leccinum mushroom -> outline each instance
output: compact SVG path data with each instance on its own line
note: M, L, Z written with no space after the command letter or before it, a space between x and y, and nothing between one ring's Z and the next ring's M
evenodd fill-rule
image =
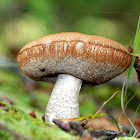
M24 73L32 79L35 80L50 82L56 82L50 98L49 102L47 106L45 118L49 121L53 118L74 118L79 117L79 106L78 99L79 93L82 83L87 85L89 84L98 85L106 82L117 76L127 69L131 62L132 58L129 51L123 46L119 43L104 37L93 35L86 35L81 33L67 32L65 33L61 33L49 35L42 37L32 41L23 47L19 53L17 57L17 61L20 68Z

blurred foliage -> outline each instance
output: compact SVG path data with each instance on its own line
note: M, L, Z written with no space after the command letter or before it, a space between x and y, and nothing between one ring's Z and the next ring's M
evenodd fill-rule
M137 138L131 137L122 137L118 138L113 139L115 140L139 140Z
M22 1L16 0L6 0L4 1L0 1L0 15L1 19L0 22L0 28L2 33L0 36L1 43L0 48L0 54L3 55L7 55L7 56L11 55L11 51L16 50L15 52L14 59L17 54L20 48L21 48L28 42L36 38L53 33L61 32L65 31L80 32L90 34L94 34L104 36L110 38L124 44L127 48L130 44L132 47L134 38L138 17L140 1L130 1L128 2L119 0L117 1L106 0L108 1L100 0L101 1L95 0L86 0L88 1L82 0L73 1L55 0L43 0L39 1L27 0Z
M111 0L73 0L69 1L63 0L22 0L0 0L0 31L1 29L0 39L0 97L7 97L11 99L16 106L28 113L34 110L40 119L45 112L46 105L49 99L49 94L53 88L53 84L46 83L40 82L35 82L31 81L21 74L21 73L17 66L13 66L9 68L3 67L2 63L8 66L8 63L12 61L16 64L16 57L19 51L24 45L30 41L39 37L54 33L63 32L79 32L89 34L93 34L97 35L104 36L117 41L127 47L129 46L133 46L134 38L136 30L138 18L140 11L140 1L125 1L119 0L115 1ZM117 86L108 85L104 85L92 87L83 87L80 94L80 111L81 115L90 115L96 112L101 104L106 100L115 92L121 90L121 87L116 85ZM117 94L106 106L107 110L120 109L120 94ZM140 93L138 90L138 93L134 100L128 105L129 109L134 110L138 105L140 101ZM128 88L128 99L135 93L136 87L136 86ZM9 134L5 135L5 139L9 136ZM1 136L5 133L1 131Z

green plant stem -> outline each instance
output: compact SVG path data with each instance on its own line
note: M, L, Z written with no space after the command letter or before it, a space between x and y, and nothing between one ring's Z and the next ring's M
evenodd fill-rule
M136 33L134 43L133 53L136 54L138 51L139 46L140 42L140 14L139 17ZM132 56L132 60L128 73L128 80L127 81L125 90L124 95L124 101L123 99L124 103L123 101L124 107L126 103L126 97L128 86L128 82L131 77L132 72L134 65L136 57L134 56Z
M132 123L134 124L135 119L137 114L140 107L140 104L139 104L134 115ZM132 136L133 128L132 124L130 130L129 134L130 138Z

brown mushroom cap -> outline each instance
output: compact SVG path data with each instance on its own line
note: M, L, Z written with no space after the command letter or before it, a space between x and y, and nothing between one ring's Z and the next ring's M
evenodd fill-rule
M24 73L32 79L37 80L50 81L54 79L59 74L69 74L74 76L83 80L84 83L100 84L108 81L113 78L117 76L127 69L131 62L132 58L129 51L125 47L119 43L110 39L104 37L93 35L88 35L80 33L68 32L64 32L66 33L61 33L49 35L39 38L30 42L22 48L17 57L17 61L20 68Z

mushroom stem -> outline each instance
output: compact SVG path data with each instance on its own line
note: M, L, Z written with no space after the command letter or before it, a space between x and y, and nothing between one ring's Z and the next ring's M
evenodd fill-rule
M80 90L81 89L82 81L82 80L70 75L64 74L59 74L56 82L52 92L51 95L51 96L46 109L45 120L47 120L51 123L54 118L58 119L69 118L74 118L79 117L79 103L78 99Z

